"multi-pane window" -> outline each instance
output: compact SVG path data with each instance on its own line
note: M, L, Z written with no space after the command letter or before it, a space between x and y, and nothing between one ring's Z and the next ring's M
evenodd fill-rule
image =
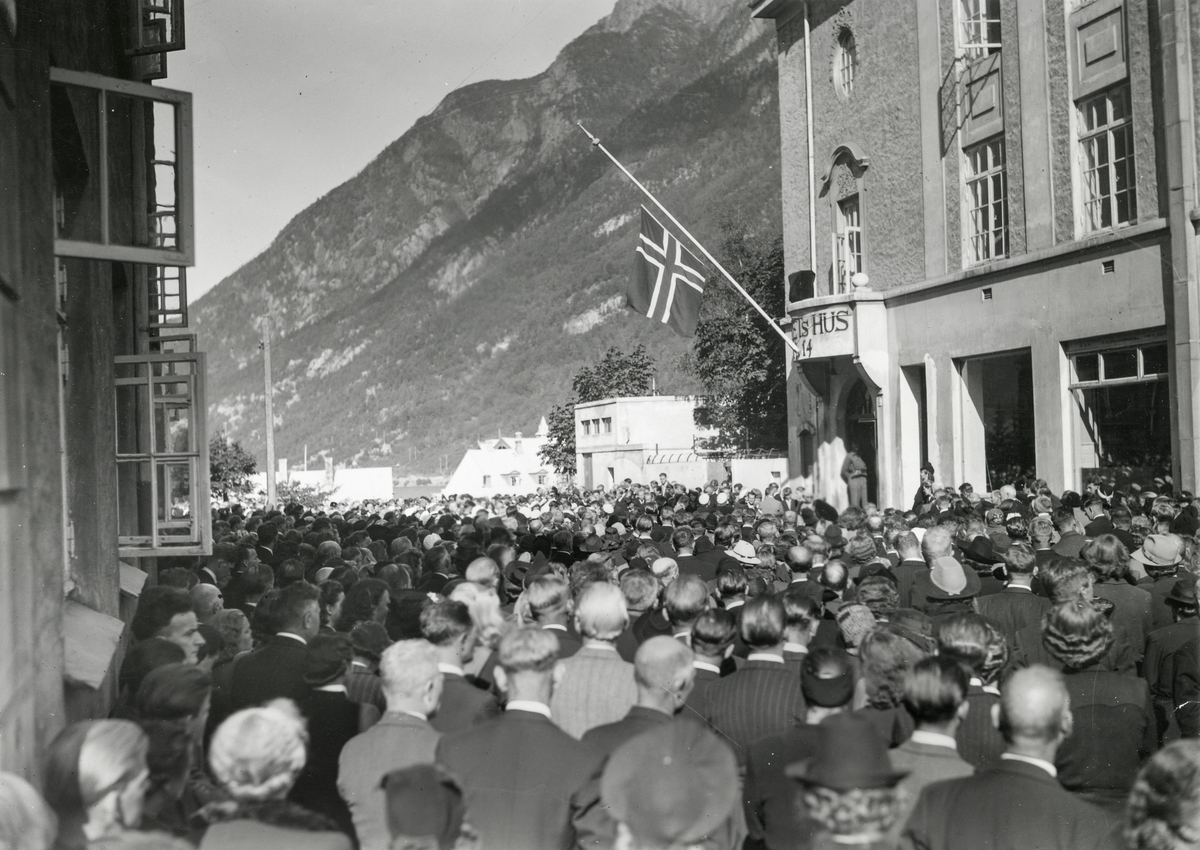
M591 420L582 420L582 424L583 430L584 435L589 435L592 433L591 426Z
M203 554L211 545L207 444L204 417L204 355L200 353L175 354L159 353L116 357L116 444L119 538L120 553L127 556L190 554Z
M968 59L977 59L998 52L1001 46L1000 0L961 0L960 7L961 36L961 48Z
M863 270L863 247L859 200L858 195L854 195L837 202L837 231L836 235L837 259L837 279L839 292L849 291L852 276Z
M836 68L837 80L840 93L843 97L849 97L853 92L857 61L857 48L855 36L850 28L843 28L838 37L838 48L836 56Z
M1123 85L1078 102L1078 128L1082 199L1082 223L1085 231L1090 232L1133 222L1136 217L1136 197L1131 114L1128 85Z
M968 223L967 260L972 264L1005 257L1008 252L1008 216L1004 142L1001 136L964 150L966 166L966 195Z
M603 429L603 433L612 433L612 419L608 417L601 419Z

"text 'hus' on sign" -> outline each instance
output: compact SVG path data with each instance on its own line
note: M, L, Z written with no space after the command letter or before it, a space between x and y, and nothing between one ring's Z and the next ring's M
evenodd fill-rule
M798 316L792 327L799 350L796 359L807 359L851 355L855 350L855 311L852 305L839 305L812 310Z

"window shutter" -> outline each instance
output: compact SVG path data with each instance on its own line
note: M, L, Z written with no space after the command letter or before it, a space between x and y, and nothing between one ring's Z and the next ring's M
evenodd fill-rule
M996 53L971 65L964 83L962 145L966 147L1003 132L1004 128L1002 87L1000 54Z
M1122 0L1097 0L1071 14L1072 46L1071 66L1073 97L1077 99L1113 85L1125 79L1128 75L1123 4Z

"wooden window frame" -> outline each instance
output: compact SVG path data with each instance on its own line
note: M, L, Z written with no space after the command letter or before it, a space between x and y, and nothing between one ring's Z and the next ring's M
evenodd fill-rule
M1005 141L1002 135L995 137L963 149L964 199L963 205L964 225L964 259L967 266L975 266L1007 257L1009 250L1009 214ZM990 153L988 167L982 170L976 167L977 155L998 149L998 164L994 153ZM975 191L976 187L983 187L987 196L980 204L980 193ZM999 199L995 198L997 177L999 181ZM999 207L1000 222L995 221L997 203ZM985 220L988 227L979 227ZM996 248L997 238L1001 248Z
M206 360L203 352L151 353L114 357L114 366L145 366L145 374L132 377L115 376L115 387L139 386L147 388L144 420L133 424L148 429L149 436L143 451L121 453L119 444L113 447L117 464L150 463L150 534L118 535L120 557L154 557L180 555L210 555L212 550L211 509L208 444L206 418ZM155 395L155 385L161 383L187 383L190 394L184 399L190 411L188 420L192 438L192 448L185 452L158 450L154 442L155 402L174 397ZM158 518L158 467L162 465L188 463L191 478L190 515L187 522ZM184 374L154 374L156 364L191 363L191 372ZM191 529L187 535L164 534L169 529ZM118 441L123 430L117 422ZM122 416L118 403L115 416Z
M55 238L55 255L111 261L174 266L190 266L194 264L194 184L192 146L192 97L190 93L91 73L51 67L50 83L95 90L97 94L98 160L106 166L99 168L100 204L100 242ZM109 175L107 166L108 114L106 99L109 93L172 105L174 113L175 160L168 162L153 161L153 165L168 164L173 167L175 179L175 205L161 210L147 211L147 228L153 235L156 231L152 223L155 218L173 218L175 245L170 247L123 245L110 243Z
M1078 212L1080 228L1085 235L1107 231L1137 223L1137 194L1136 165L1133 134L1133 108L1129 83L1123 83L1077 100L1076 105L1076 154L1079 173L1079 195ZM1105 123L1087 129L1088 106L1103 99L1108 116ZM1128 196L1127 216L1119 220L1119 196L1123 193L1116 190L1116 174L1123 168L1127 182L1124 194ZM1113 119L1114 94L1120 94L1125 106L1123 116ZM1102 147L1108 151L1103 163L1098 155L1093 154L1094 168L1088 169L1087 156L1089 151L1099 151ZM1120 136L1126 154L1118 160L1113 152ZM1104 194L1099 185L1105 178L1108 184L1108 193ZM1108 224L1102 223L1105 212L1111 217ZM1089 180L1089 174L1097 175L1094 180Z

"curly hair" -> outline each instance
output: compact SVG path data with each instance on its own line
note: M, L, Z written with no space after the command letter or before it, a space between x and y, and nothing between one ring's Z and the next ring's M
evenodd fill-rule
M232 715L217 728L210 745L209 761L214 777L235 800L249 802L284 799L306 763L307 734L304 721L293 702L286 700L275 700L264 706L242 710Z
M952 658L965 666L986 684L994 682L1010 657L1007 640L1003 633L981 615L973 613L960 613L946 617L937 625L936 636L940 654Z
M1083 669L1104 657L1114 642L1112 622L1095 606L1082 598L1056 604L1044 614L1042 620L1042 642L1045 649L1069 671Z
M1129 795L1124 832L1125 843L1131 850L1184 850L1200 845L1200 740L1179 740L1165 747L1153 756L1141 769Z
M867 689L868 704L872 707L883 709L895 707L901 704L904 692L904 680L907 673L915 663L925 657L927 653L906 637L895 627L885 622L872 630L862 641L859 647L859 654L862 661L863 675Z
M899 606L899 597L897 589L890 579L882 575L872 575L863 579L857 589L857 595L858 601L870 609L877 619L889 617Z
M806 785L801 793L808 815L833 835L854 836L885 833L895 822L901 813L902 803L897 789L891 787L879 788L839 790L816 785Z

